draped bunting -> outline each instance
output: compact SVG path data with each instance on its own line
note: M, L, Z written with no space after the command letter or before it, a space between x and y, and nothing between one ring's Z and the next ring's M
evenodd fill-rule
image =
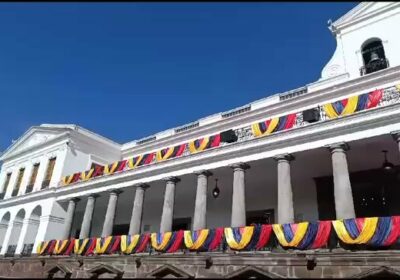
M56 240L50 240L48 241L44 241L40 242L38 246L37 247L37 254L40 255L51 255L53 254L56 242Z
M226 241L228 245L231 249L238 250L247 250L260 249L264 247L269 241L272 230L271 225L265 225L255 224L257 225L243 227L229 228L225 228L224 232Z
M147 234L138 235L140 234L132 235L122 235L121 237L120 248L122 253L127 254L140 253L144 251L149 243L150 238L150 234L146 233Z
M120 244L121 236L107 236L109 237L105 237L97 238L95 250L96 255L97 254L112 254L116 252L117 252L120 247Z
M57 240L54 249L54 254L57 255L70 255L72 252L74 247L75 241L74 237L70 239L64 240Z
M261 122L252 124L252 131L254 136L257 137L271 134L272 133L289 129L293 127L295 123L296 117L296 113L293 113L288 115L274 118Z
M184 233L183 229L175 232L156 233L152 233L151 236L151 244L153 248L157 251L165 252L170 253L176 252L181 246L183 241Z
M152 162L155 155L154 151L153 153L149 153L144 155L140 155L132 158L128 160L128 165L131 169L135 168L139 166L146 165Z
M362 218L348 219L332 221L336 233L340 240L347 244L366 244L375 247L389 246L396 242L400 233L400 216L394 216L390 217L382 217Z
M93 255L96 248L97 238L93 237L92 238L80 239L75 239L74 252L75 254L87 256L89 255Z
M372 92L354 96L341 100L323 105L323 108L326 114L330 119L352 114L359 111L376 107L382 98L383 94L383 89L372 91Z
M220 145L221 139L220 134L216 134L216 135L211 136L198 139L191 141L188 144L190 153L196 153L210 148L217 147Z
M224 228L221 227L216 229L205 229L194 231L184 231L184 241L186 248L196 251L212 251L216 249L221 243L223 235Z
M92 178L93 175L95 170L93 167L92 169L91 169L87 171L83 171L81 174L81 176L80 176L82 181L86 181Z
M76 173L75 173L71 175L65 176L62 178L63 185L68 185L72 183L76 182L80 180L81 174L80 172Z
M122 171L125 168L127 160L120 160L122 161L115 162L111 164L107 165L104 166L104 174L108 175L113 173Z
M157 151L157 161L159 162L164 160L181 156L185 150L186 144L181 144L181 145L170 147Z
M320 248L326 246L328 240L330 235L331 229L331 221L321 221L317 222L304 222L296 224L273 224L273 230L281 246L286 247L292 247L298 249L315 249Z

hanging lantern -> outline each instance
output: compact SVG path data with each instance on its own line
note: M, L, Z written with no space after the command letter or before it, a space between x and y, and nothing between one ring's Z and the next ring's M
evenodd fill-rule
M217 182L218 184L218 179L215 179L216 183L215 182L215 187L212 192L213 197L216 198L218 197L220 193L220 188L219 190L218 186Z
M387 152L389 152L385 150L381 151L384 153L384 161L382 165L382 169L386 172L389 172L393 170L394 168L394 164L393 164L387 160Z

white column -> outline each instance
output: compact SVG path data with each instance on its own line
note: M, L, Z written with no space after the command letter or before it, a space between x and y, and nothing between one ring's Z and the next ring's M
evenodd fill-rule
M105 237L113 235L112 234L116 212L118 200L118 196L123 192L120 190L112 190L109 195L109 200L106 213L102 231L101 237Z
M181 180L180 179L176 177L170 177L165 179L166 183L166 185L164 195L163 211L162 212L160 227L160 231L161 233L168 232L172 231L173 218L174 208L175 188L177 183Z
M353 198L346 155L346 151L350 148L346 143L339 143L330 146L329 148L331 152L332 160L333 175L334 185L334 194L336 215L336 219L342 219L355 218L355 211Z
M33 164L29 163L25 168L24 174L22 179L21 184L18 195L20 195L25 194L26 188L29 182L33 169Z
M33 192L40 190L42 187L42 183L45 177L49 161L49 159L47 156L43 156L40 161L38 172L35 183L34 182Z
M29 227L29 225L36 225L39 223L38 221L27 218L26 217L23 221L22 227L20 233L19 239L17 245L15 253L15 255L20 255L23 249L25 242L27 231Z
M129 231L129 235L139 234L141 230L141 227L142 219L144 202L145 190L150 186L141 182L140 184L136 185L135 195L134 200L133 208L131 217Z
M193 230L205 229L207 225L207 218L206 220L207 212L207 195L208 177L212 175L211 171L204 170L195 172L197 176L197 183L195 203L195 207L193 225Z
M52 176L50 181L49 188L53 188L58 186L58 184L60 181L62 176L62 172L64 167L65 161L67 154L68 149L65 147L62 149L57 153L56 160Z
M12 193L13 190L16 184L19 171L19 168L15 167L14 167L8 186L6 186L7 190L6 189L5 199L11 197Z
M8 246L10 239L13 228L15 217L11 217L10 220L8 224L8 226L3 242L2 247L0 253L0 255L4 255L7 251Z
M40 242L49 240L54 239L59 239L61 231L59 230L63 228L64 220L63 218L58 217L51 215L42 215L40 218L40 222L36 236L32 252L34 254L36 254L37 250L37 246L38 246Z
M245 170L250 168L249 164L243 163L232 164L231 167L233 170L233 185L232 202L231 223L231 227L237 227L246 226L246 214L245 197L246 199L245 192Z
M291 155L280 155L274 158L277 162L277 172L278 186L277 212L278 222L279 224L292 223L294 222L293 192L292 187L291 181L290 162L295 158Z

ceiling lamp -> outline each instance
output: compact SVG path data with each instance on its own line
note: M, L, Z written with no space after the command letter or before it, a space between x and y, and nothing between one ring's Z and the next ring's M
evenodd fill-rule
M393 170L394 166L394 164L393 164L387 160L387 153L388 151L386 150L381 151L384 153L384 161L382 165L382 169L385 171L389 171Z
M217 183L218 181L218 179L215 179L216 183L215 182L215 187L212 192L213 197L216 198L219 196L220 190L218 187Z

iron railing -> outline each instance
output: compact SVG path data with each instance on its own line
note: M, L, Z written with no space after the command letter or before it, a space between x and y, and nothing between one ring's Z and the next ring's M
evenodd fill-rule
M5 254L5 257L13 257L15 253L17 245L9 245Z
M32 243L30 244L24 244L23 249L21 253L21 256L31 256L34 244Z

